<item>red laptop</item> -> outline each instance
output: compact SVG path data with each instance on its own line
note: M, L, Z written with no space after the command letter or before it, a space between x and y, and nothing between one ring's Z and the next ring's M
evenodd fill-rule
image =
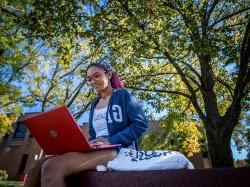
M122 146L121 144L109 145L91 145L88 141L84 135L82 131L66 106L62 106L52 110L35 115L27 118L23 120L26 126L30 131L44 151L48 155L58 154L62 154L68 152L90 152L94 150L106 149L110 149Z

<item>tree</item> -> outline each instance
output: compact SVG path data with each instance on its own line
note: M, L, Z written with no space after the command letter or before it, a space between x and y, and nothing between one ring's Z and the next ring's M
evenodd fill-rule
M247 151L247 158L245 160L247 168L248 167L250 167L250 147L249 145L247 148L248 153ZM248 142L248 146L250 143L250 129L248 129L248 131L246 135L246 141ZM250 116L248 119L248 124L250 121Z
M206 133L208 148L213 167L224 167L233 166L233 160L230 145L231 137L234 129L238 124L243 110L247 110L247 96L249 92L249 79L250 31L250 21L246 14L250 8L247 1L162 1L116 1L99 3L95 2L89 3L92 12L85 13L89 18L89 28L86 32L91 33L93 44L100 45L107 51L111 60L116 61L117 65L127 69L126 75L131 74L132 83L127 82L128 87L145 92L167 93L171 95L180 95L192 103L198 117L202 120ZM135 81L138 75L142 80ZM160 80L152 83L151 80Z
M247 165L245 161L243 160L238 160L234 161L234 163L235 167L246 167Z
M248 167L250 167L250 153L248 151L247 158L245 160L247 168Z

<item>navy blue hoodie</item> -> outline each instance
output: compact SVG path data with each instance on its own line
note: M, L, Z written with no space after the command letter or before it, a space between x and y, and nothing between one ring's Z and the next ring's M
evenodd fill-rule
M122 147L127 147L131 148L138 149L137 141L143 134L146 130L148 126L148 122L141 107L136 99L129 90L125 89L113 89L108 105L106 118L109 135L108 139L111 144L122 144ZM89 140L92 140L96 138L96 134L92 122L94 110L100 98L101 97L97 97L93 102L91 106L89 120L89 133L90 137Z

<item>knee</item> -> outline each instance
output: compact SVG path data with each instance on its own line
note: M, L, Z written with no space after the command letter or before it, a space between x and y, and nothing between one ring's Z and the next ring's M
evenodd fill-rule
M56 171L58 172L55 172L55 174L59 172L58 171L60 171L60 169L58 168L60 164L59 163L58 159L56 158L52 158L50 159L45 162L44 163L42 166L41 170L42 174L42 176L50 176L52 172L53 173L55 171Z
M103 155L105 156L107 161L108 161L112 160L116 158L118 154L116 151L110 150L106 150L108 151L105 151Z
M54 186L51 184L54 184L56 180L57 181L63 181L65 177L65 168L63 167L65 163L60 157L61 156L56 156L48 160L46 160L42 166L41 171L41 182L42 186Z
M118 154L116 151L111 151L109 155L109 160L112 160L116 158Z

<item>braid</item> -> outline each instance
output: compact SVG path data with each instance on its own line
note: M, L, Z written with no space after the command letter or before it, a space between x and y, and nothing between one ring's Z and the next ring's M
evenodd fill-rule
M124 88L124 85L122 81L116 72L115 71L112 75L111 80L111 84L112 88L118 89L123 88Z

